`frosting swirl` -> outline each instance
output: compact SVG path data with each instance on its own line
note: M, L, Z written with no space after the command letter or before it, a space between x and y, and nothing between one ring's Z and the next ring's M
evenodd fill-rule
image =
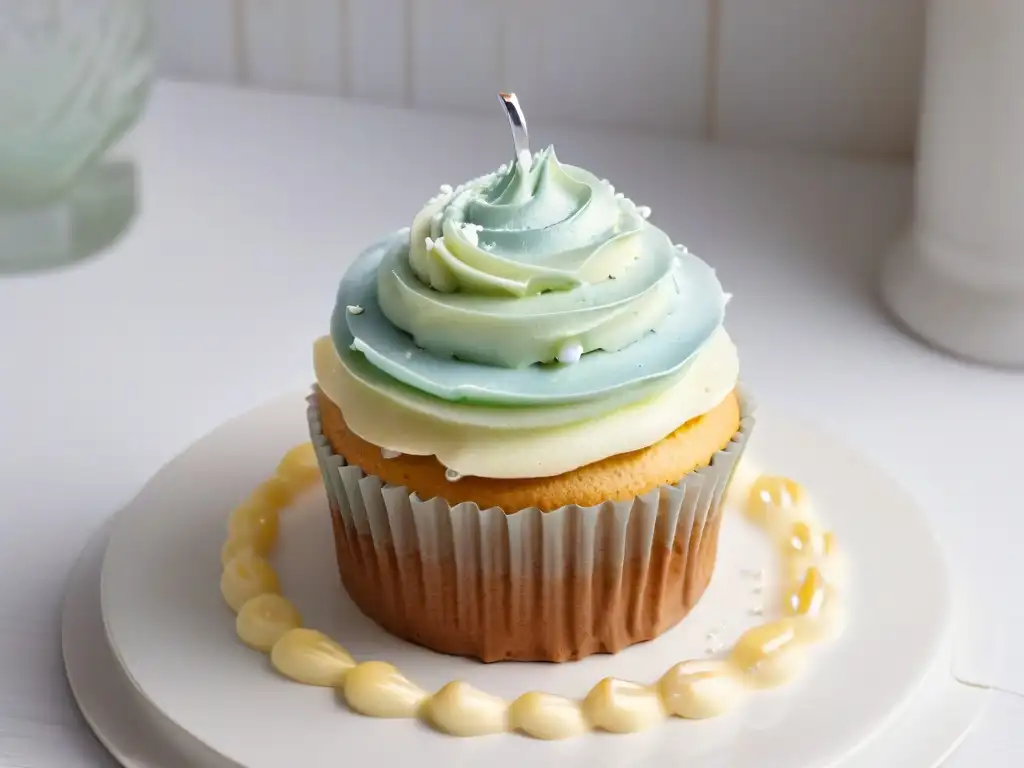
M432 199L413 221L407 255L393 252L385 261L377 279L380 306L390 323L412 335L418 345L436 355L505 368L520 368L554 361L566 344L579 344L581 355L595 350L618 351L658 327L673 308L677 290L673 279L674 249L665 234L646 224L635 205L588 172L559 163L551 146L527 166L520 162Z
M560 450L557 460L529 462L531 475L555 474L637 446L638 435L619 430L579 451L565 452L568 436L598 435L612 413L646 403L643 439L649 445L722 401L736 383L735 350L721 327L726 299L713 270L646 220L650 214L588 171L559 162L552 147L453 189L446 186L415 217L411 226L366 249L341 280L329 341L317 343L317 376L322 388L344 409L368 411L353 415L350 427L367 440L389 450L436 455L458 472L510 477L493 459L473 454L473 444L493 446L497 438L527 445L548 440ZM422 432L398 446L394 418L370 416L390 406L391 413L424 419ZM695 367L701 354L715 359Z

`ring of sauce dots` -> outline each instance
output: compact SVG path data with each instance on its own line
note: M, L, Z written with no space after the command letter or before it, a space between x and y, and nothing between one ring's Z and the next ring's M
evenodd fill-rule
M835 585L840 563L833 534L818 530L804 488L793 479L763 474L750 481L744 510L749 519L762 527L782 549L783 563L782 617L745 631L724 658L684 661L674 666L652 685L605 677L580 701L542 692L527 692L510 703L459 681L451 681L432 694L416 685L390 664L380 661L357 662L342 646L319 631L304 627L299 611L281 594L278 578L267 558L277 540L280 512L321 477L313 446L307 442L286 452L273 475L232 511L222 552L221 596L236 614L236 633L244 644L268 655L278 673L301 684L338 689L353 710L367 716L383 718L418 718L444 733L465 737L516 731L540 739L565 739L596 729L617 733L637 732L653 726L670 716L699 720L721 715L735 708L752 689L777 687L789 681L803 669L808 646L833 638L841 629L841 611Z

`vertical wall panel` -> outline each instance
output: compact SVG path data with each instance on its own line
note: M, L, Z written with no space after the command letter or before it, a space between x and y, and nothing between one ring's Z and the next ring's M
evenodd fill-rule
M411 69L409 65L411 30L407 25L407 16L412 0L348 0L348 43L352 68L351 91L353 96L378 103L395 104L405 103L411 99Z
M616 0L520 0L508 27L508 79L537 114L581 121L696 135L703 134L708 21L707 0L634 0L628 3Z
M923 42L925 0L722 0L722 31L718 91L720 138L864 154L909 155L914 142Z
M265 87L300 90L317 93L341 94L346 90L347 74L347 58L344 49L348 37L344 33L346 0L238 0L243 6L240 22L242 46L242 78L244 82Z
M317 93L348 95L350 81L350 59L347 48L349 37L347 33L348 21L348 0L291 0L295 10L299 32L299 47L297 67L299 86Z
M237 78L235 48L235 0L157 0L154 4L154 12L157 28L160 67L163 73L175 77L215 82L232 82Z
M244 83L266 87L287 89L296 86L295 68L299 41L297 35L298 30L292 27L290 10L291 0L239 0L244 10L241 20L242 67L241 78Z
M502 0L411 0L413 95L416 106L463 108L475 111L493 108L495 94L501 89L510 87L505 74L504 21L506 12L518 14L525 3Z

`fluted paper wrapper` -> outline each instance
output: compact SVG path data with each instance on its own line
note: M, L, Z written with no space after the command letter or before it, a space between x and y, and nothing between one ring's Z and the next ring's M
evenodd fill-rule
M364 613L393 634L437 651L494 661L507 659L565 661L598 652L615 652L631 644L652 638L679 622L701 597L714 567L722 501L754 424L752 400L742 395L740 429L726 447L714 455L710 464L630 501L609 501L593 507L565 506L547 513L533 507L508 514L497 508L483 509L472 503L450 505L440 498L422 500L402 487L388 486L335 453L323 433L316 396L309 397L309 426L331 507L340 575L348 593Z

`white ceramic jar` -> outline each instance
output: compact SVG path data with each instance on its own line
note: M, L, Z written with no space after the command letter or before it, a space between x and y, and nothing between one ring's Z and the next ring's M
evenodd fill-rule
M883 295L891 310L911 331L936 346L963 357L995 365L1024 366L1024 3L1019 0L930 0L924 89L919 143L915 221L886 263L882 275Z
M137 119L145 102L153 70L153 25L148 0L1 0L0 5L0 205L27 205L60 194L90 162L94 161Z

